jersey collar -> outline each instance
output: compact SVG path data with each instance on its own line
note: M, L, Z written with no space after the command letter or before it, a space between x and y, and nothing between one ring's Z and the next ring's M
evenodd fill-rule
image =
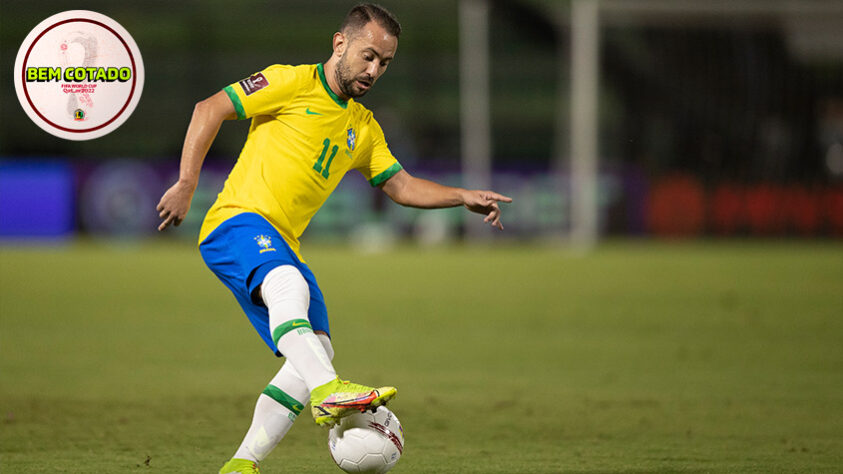
M316 67L318 72L319 77L323 86L325 90L332 99L340 106L344 109L347 107L348 102L339 98L331 89L328 84L324 71L323 63L319 63Z

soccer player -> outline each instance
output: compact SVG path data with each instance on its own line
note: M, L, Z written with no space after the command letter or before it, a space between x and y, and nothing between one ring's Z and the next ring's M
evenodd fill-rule
M362 4L352 8L333 37L333 55L323 64L293 66L276 64L227 87L196 105L183 144L178 181L164 193L157 207L161 220L159 231L180 223L188 212L204 158L224 120L252 119L245 145L218 198L205 217L199 236L199 250L206 264L232 292L261 337L276 355L286 357L286 361L258 398L251 426L235 455L219 472L258 473L258 464L284 436L309 399L316 424L331 426L343 416L384 404L397 394L394 387L375 388L339 380L331 362L333 356L325 301L313 275L301 256L299 238L313 216L349 170L354 169L398 204L420 208L464 207L483 216L491 226L503 229L498 202L511 202L510 198L491 191L458 189L411 176L389 151L382 131L371 112L354 100L368 92L394 59L401 28L395 17L380 5Z

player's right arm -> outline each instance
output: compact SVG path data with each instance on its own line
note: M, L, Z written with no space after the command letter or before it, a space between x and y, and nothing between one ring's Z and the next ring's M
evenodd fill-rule
M224 120L232 120L237 118L234 105L226 92L221 91L196 104L188 128L182 150L179 177L178 181L165 192L157 206L157 210L162 221L157 230L162 231L171 224L178 226L184 219L190 208L191 200L197 186L200 172L204 159Z

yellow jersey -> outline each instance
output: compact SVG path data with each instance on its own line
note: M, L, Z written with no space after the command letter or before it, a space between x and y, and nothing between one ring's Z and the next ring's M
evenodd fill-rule
M382 130L370 111L353 100L343 101L328 86L322 64L297 66L273 65L256 74L224 88L235 108L238 119L253 118L246 142L216 201L207 213L200 230L200 243L222 222L245 211L260 214L275 227L301 260L299 238L314 215L350 169L357 169L373 187L380 185L403 168L389 150Z

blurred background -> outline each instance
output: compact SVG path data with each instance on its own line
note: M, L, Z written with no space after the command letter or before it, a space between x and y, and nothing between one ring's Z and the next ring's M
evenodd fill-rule
M672 472L838 472L843 464L843 298L843 0L381 0L404 25L397 57L376 87L360 101L375 113L398 160L415 175L471 187L490 187L516 200L504 207L505 232L494 231L463 209L423 211L399 207L352 171L317 215L303 238L303 252L328 298L339 372L354 380L402 388L393 406L407 431L408 448L395 472L447 473ZM0 470L12 472L214 472L240 441L257 395L279 363L251 331L235 301L204 265L195 247L200 222L222 186L246 138L249 122L225 122L207 158L188 220L160 235L155 205L176 177L182 141L195 103L271 64L325 62L331 51L331 36L354 1L148 0L100 1L0 0ZM119 129L97 140L74 142L54 138L29 121L15 95L12 72L19 46L30 30L47 17L72 8L98 10L130 31L144 56L145 88L135 112ZM261 467L268 472L329 472L325 436L313 423L301 422ZM367 348L374 340L384 357L373 363ZM346 245L381 254L364 259ZM482 417L465 416L469 404L484 412Z
M489 186L516 199L504 212L505 239L570 239L588 246L601 236L693 237L697 236L831 238L843 237L843 3L835 0L686 0L487 0L384 1L404 25L397 59L375 89L362 100L382 125L395 156L414 174L466 186ZM351 2L318 0L274 2L252 1L91 1L73 7L96 10L117 20L132 34L143 55L147 77L141 101L129 121L107 137L83 142L64 141L46 134L27 118L16 99L11 74L20 42L43 18L68 8L66 2L3 0L0 18L0 102L0 235L5 239L64 239L80 234L134 239L155 234L157 199L177 175L180 148L194 103L273 63L320 63L329 57L331 36ZM480 235L461 209L424 213L388 204L358 176L347 179L313 221L305 239L391 240L408 237L431 244ZM209 154L188 221L167 238L194 240L204 212L213 201L245 140L248 122L225 124Z

